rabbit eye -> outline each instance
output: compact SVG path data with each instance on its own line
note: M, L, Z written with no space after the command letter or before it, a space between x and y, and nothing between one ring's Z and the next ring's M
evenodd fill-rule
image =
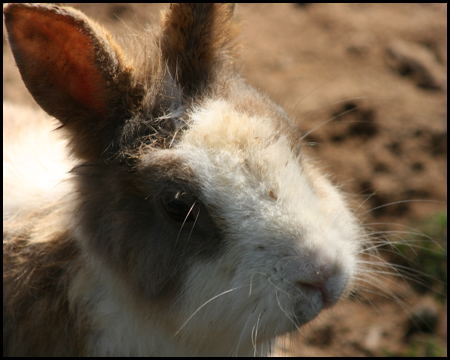
M177 222L193 222L196 220L196 216L199 211L195 209L196 201L193 199L189 199L178 192L175 196L167 196L163 197L161 201L161 205L165 213L173 220Z

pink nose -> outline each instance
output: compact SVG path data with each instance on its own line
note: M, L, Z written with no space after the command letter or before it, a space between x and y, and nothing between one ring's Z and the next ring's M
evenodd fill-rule
M329 290L327 287L327 281L325 280L326 281L321 281L309 282L305 283L300 281L296 282L296 286L300 288L301 289L308 288L313 290L320 291L323 301L323 308L328 308L335 304L338 300L341 293L337 294L331 295Z

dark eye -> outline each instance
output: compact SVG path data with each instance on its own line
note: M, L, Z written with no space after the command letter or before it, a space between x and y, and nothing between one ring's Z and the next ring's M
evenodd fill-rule
M196 201L186 196L179 195L179 193L174 196L166 196L161 200L161 204L163 209L168 216L173 220L177 222L195 222L198 211L195 209Z

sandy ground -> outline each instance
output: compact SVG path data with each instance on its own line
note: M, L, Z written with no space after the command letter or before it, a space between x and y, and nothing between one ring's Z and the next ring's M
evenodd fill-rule
M285 107L301 129L309 133L306 139L312 145L309 150L332 177L349 194L362 221L377 231L404 229L404 225L413 227L439 212L446 211L447 184L447 4L310 4L243 4L237 6L236 16L242 23L242 70L249 82ZM363 292L340 303L289 339L281 338L275 352L281 355L365 356L402 355L445 355L447 345L446 314L446 299L436 300L436 286L432 283L433 292L409 289L387 276L382 285L388 296ZM145 4L73 4L101 23L118 37L126 30L125 24L135 28L158 20L159 10L167 5ZM21 103L35 104L23 85L3 34L3 98ZM431 334L411 330L411 313L431 311L436 323Z

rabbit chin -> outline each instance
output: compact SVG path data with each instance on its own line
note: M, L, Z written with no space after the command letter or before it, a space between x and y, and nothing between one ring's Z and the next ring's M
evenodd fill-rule
M300 257L283 254L287 246L270 244L271 240L267 238L265 250L250 251L251 245L246 249L245 244L229 249L224 256L214 262L199 262L189 269L180 297L181 324L176 333L189 344L194 342L207 353L220 350L224 355L237 354L245 355L258 354L269 350L271 341L275 336L282 335L295 330L315 318L321 311L337 302L348 282L352 270L345 268L343 263L335 264L336 274L324 282L326 290L312 286L305 286L294 282L309 272L311 268L321 268L314 258L298 260ZM222 339L218 345L213 343L213 339ZM264 243L264 235L259 235L260 243ZM225 346L222 340L227 339Z

